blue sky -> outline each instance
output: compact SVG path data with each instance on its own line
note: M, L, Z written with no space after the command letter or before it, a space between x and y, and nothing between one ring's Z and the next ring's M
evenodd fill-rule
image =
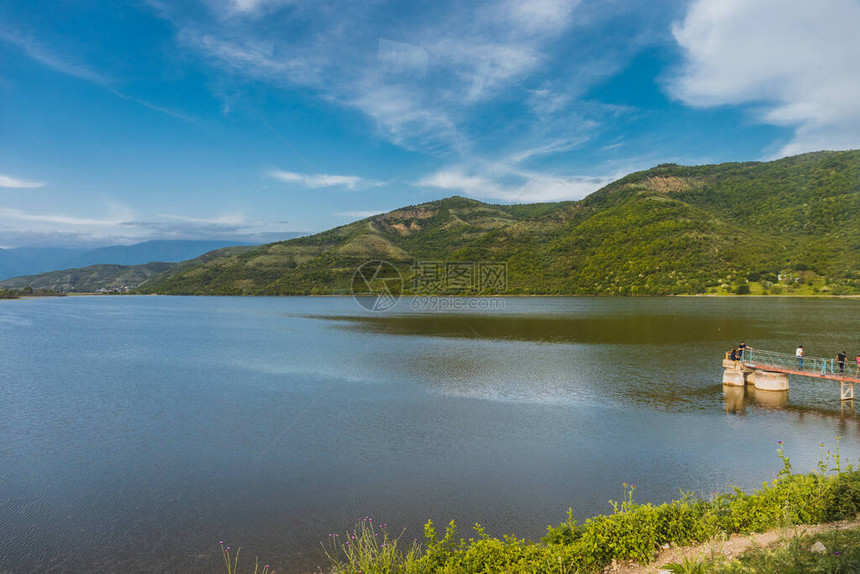
M579 199L619 176L665 162L692 164L771 159L812 150L860 148L860 3L856 0L594 0L400 1L206 0L171 2L164 0L54 2L6 0L0 5L0 246L91 246L174 238L274 241L294 232L316 232L376 213L457 194L490 202L517 203Z

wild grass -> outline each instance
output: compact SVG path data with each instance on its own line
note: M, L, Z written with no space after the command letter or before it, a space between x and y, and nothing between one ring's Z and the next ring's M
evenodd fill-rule
M456 524L451 522L440 537L431 521L425 525L425 543L405 545L365 519L343 537L332 535L326 549L333 573L399 573L412 574L439 573L552 573L565 574L598 572L614 561L631 560L645 564L653 560L659 548L666 544L687 545L730 536L733 532L743 534L799 524L813 524L854 517L860 509L860 471L844 465L839 455L838 440L836 453L824 452L816 469L808 474L795 474L781 444L776 452L783 462L783 468L775 480L750 494L738 489L704 499L683 492L680 499L660 505L637 503L634 498L635 485L625 485L622 501L610 501L612 513L593 517L578 525L570 510L566 521L557 527L548 527L546 535L539 544L511 536L499 538L488 536L480 525L474 525L474 535L468 539L459 535ZM777 560L771 556L756 556L750 563ZM683 571L696 572L697 564L682 565ZM753 572L758 570L736 570L740 572ZM821 570L839 572L848 570Z
M378 527L374 525L372 518L366 517L359 521L355 528L341 536L337 533L330 534L328 541L323 543L324 550L332 565L332 572L348 574L371 574L415 572L420 549L417 543L408 544L401 542L402 533L398 536L391 536L385 523Z
M227 574L240 574L239 561L240 547L234 549L230 546L225 544L223 540L219 542L220 550L225 566ZM259 559L255 558L253 574L276 574L275 570L270 568L270 564L266 564L260 569Z
M729 561L721 557L698 561L688 558L679 563L666 564L663 568L675 574L844 574L860 572L860 527L849 530L837 530L810 536L796 536L773 548L752 548L733 561Z

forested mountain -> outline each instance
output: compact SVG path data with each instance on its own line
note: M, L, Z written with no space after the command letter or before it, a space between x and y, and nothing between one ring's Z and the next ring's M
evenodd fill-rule
M158 261L165 262L179 262L196 257L213 250L236 245L248 245L233 241L217 240L153 240L130 245L117 245L98 248L76 248L26 247L7 249L0 249L0 279L44 273L52 271L83 267L99 264L136 265Z
M162 273L177 264L169 262L155 262L131 266L103 264L19 277L0 281L0 289L21 289L29 287L33 289L73 293L114 292L126 292L137 287L144 281Z
M629 175L576 202L523 205L493 205L458 197L403 208L314 235L261 246L240 253L216 251L179 265L142 285L143 292L195 294L275 294L348 293L356 268L368 260L383 259L397 266L409 284L414 262L499 262L507 264L506 293L581 294L816 293L858 293L860 284L860 151L811 153L770 162L753 162L698 166L663 165Z

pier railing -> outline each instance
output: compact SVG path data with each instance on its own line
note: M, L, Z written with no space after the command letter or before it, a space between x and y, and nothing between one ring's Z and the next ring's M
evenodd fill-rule
M748 347L743 351L742 362L760 368L772 367L777 369L809 374L815 376L831 376L835 377L844 376L860 378L860 365L853 359L847 357L842 370L836 358L828 358L804 356L800 358L793 354L762 350Z

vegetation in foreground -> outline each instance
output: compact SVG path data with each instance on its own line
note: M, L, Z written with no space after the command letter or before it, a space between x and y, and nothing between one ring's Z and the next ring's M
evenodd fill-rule
M673 574L844 574L860 572L860 527L847 530L839 530L813 535L791 537L785 543L774 548L752 548L731 562L721 556L705 558L701 561L686 559L680 563L667 564L664 568Z
M619 502L612 502L612 513L589 518L584 524L579 524L570 516L562 525L548 528L547 534L539 544L509 536L497 538L486 535L480 524L474 527L475 535L467 539L461 538L453 521L441 535L430 521L425 527L426 544L406 543L366 519L344 536L332 536L326 546L333 573L485 573L498 572L521 573L597 573L614 561L631 561L648 564L664 544L681 546L699 543L737 533L745 534L798 524L812 524L852 518L860 511L860 471L842 465L838 453L823 455L817 469L809 474L792 474L790 462L780 445L778 452L785 466L776 479L750 494L739 489L704 500L685 494L679 500L659 505L637 503L634 498L635 485L625 485L625 498ZM797 558L766 551L751 554L738 564L725 564L726 572L767 572L756 568ZM856 564L857 544L837 555L807 557L812 561Z

